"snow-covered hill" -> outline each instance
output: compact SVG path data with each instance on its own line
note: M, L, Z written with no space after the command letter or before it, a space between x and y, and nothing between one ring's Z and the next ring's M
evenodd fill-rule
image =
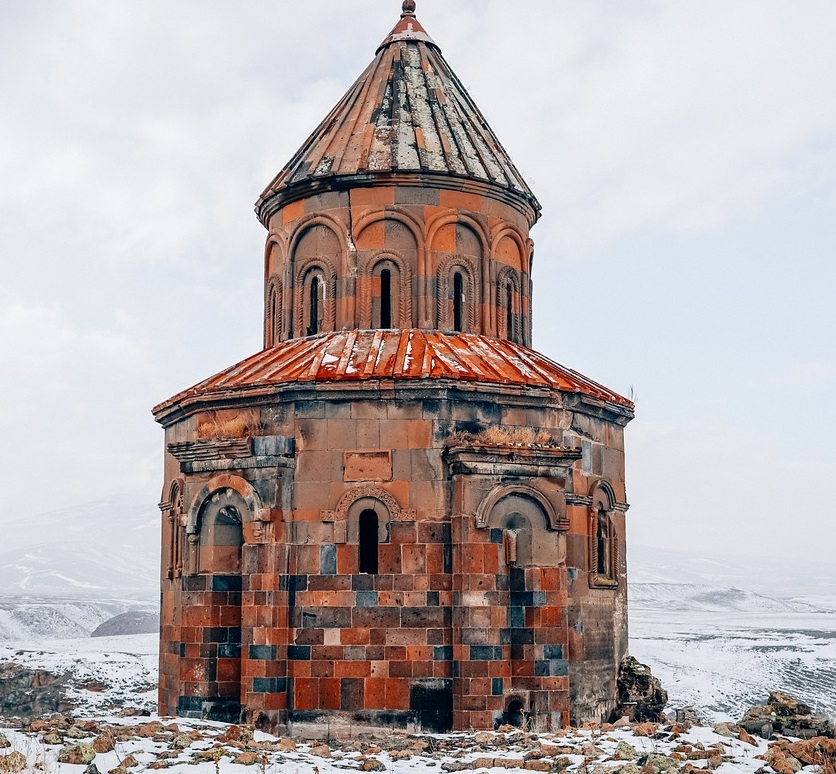
M681 611L745 612L793 613L814 612L818 609L810 604L789 600L776 599L739 588L697 584L653 583L630 583L628 587L628 596L631 609Z
M657 548L629 543L628 548L628 575L630 583L647 584L686 584L743 589L776 599L809 602L819 608L836 609L836 565L812 562L790 563L778 557L765 557L753 556L744 549L732 553L722 547L710 556L691 553L681 547Z
M12 596L0 596L0 641L39 639L61 639L87 637L102 624L127 611L147 615L156 613L156 605L152 602L144 602L136 600L65 598L50 597L44 598Z
M5 595L20 594L43 596L109 596L154 599L158 592L160 514L154 503L137 503L133 498L116 496L96 502L3 523L3 538L0 550L0 588Z

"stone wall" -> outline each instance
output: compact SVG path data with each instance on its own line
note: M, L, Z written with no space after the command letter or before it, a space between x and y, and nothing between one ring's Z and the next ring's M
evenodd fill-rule
M518 713L540 728L564 726L570 718L598 719L615 700L615 673L626 648L623 569L623 463L620 428L578 395L422 383L421 387L298 387L234 410L220 404L168 426L167 486L163 504L163 593L160 710L229 720L239 714L265 728L313 723L418 726L433 730L487 728ZM618 576L599 586L590 570L590 507L601 480L613 491L614 542L619 557ZM554 437L555 445L523 446L482 443L474 435L487 428L541 428ZM371 512L377 517L377 572L361 572L360 515ZM237 426L258 429L258 438L195 440L207 426L231 427L235 412L247 416ZM238 528L243 546L230 538Z

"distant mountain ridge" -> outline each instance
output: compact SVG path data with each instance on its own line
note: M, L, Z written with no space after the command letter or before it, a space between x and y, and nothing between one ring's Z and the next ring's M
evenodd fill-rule
M805 613L817 612L819 608L807 603L788 600L780 600L738 588L700 584L650 583L628 583L628 598L631 608L639 608L643 610L724 612Z

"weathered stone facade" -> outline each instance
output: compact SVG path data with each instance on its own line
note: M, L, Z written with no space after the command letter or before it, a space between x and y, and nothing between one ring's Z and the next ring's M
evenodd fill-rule
M632 417L631 402L527 349L531 340L531 227L540 213L538 204L406 2L401 20L354 87L262 196L256 208L269 233L265 255L265 350L155 408L155 416L167 431L163 515L160 710L166 713L248 721L268 729L356 725L449 729L490 728L503 719L548 729L609 715L617 701L616 676L627 645L623 428Z

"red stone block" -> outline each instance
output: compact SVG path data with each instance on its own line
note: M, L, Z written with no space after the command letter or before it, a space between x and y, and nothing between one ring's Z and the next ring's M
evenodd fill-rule
M366 709L375 710L387 709L386 700L386 692L387 678L368 677L365 681L364 703Z
M294 709L316 709L319 698L319 679L303 678L298 677L293 680Z
M340 680L335 678L324 678L319 680L319 705L320 709L335 710L340 710Z
M386 709L397 710L401 709L404 710L409 709L409 682L404 680L391 678L386 678Z

